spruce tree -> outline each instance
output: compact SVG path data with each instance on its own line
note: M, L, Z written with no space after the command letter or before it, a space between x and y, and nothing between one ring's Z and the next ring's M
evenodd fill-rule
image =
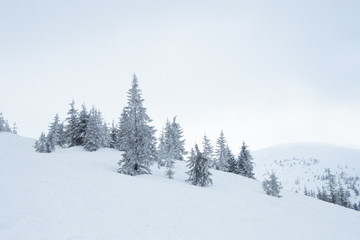
M58 126L58 138L57 145L63 147L67 146L66 145L66 134L64 129L65 127L64 128L64 123L62 122L60 122Z
M122 141L130 134L130 130L127 126L128 122L129 122L128 109L125 107L124 107L120 117L119 124L118 134L117 138L118 142L118 150L123 151L125 150L125 142Z
M174 117L172 122L170 126L170 138L172 142L171 144L173 145L173 158L176 160L184 160L183 157L184 154L186 154L185 147L184 148L185 142L185 140L181 138L183 138L183 131L179 123L176 122L176 117Z
M11 132L11 130L8 120L6 120L5 123L5 131L7 132Z
M167 169L166 174L169 178L173 178L174 171L172 170L174 166L175 160L183 160L183 154L185 154L184 144L184 140L182 140L182 130L180 126L176 121L176 117L174 117L171 124L168 119L166 122L165 127L162 132L159 141L158 157L159 161L158 162L158 166L165 165Z
M175 171L174 173L173 167L174 169L174 164L175 162L173 158L167 158L166 161L165 165L167 170L166 171L165 175L169 178L172 179L174 175Z
M340 181L339 179L338 181L338 187L339 185L337 196L337 204L342 206L345 207L350 207L350 203L347 196L346 192L343 186Z
M105 147L110 147L110 140L111 142L110 136L110 132L106 122L105 121L102 125L101 132L101 137L102 143L101 147L107 148ZM101 116L101 112L99 111L98 113L100 117L100 119L102 119Z
M332 174L329 168L328 167L325 171L327 175L326 176L328 182L327 183L327 188L329 192L329 201L332 203L336 203L337 201L337 192L336 187L337 189L336 179L335 175Z
M47 138L48 147L48 151L51 152L55 151L55 148L58 144L60 140L60 133L59 118L57 113L54 118L54 121L50 124L48 133Z
M1 112L0 113L0 132L5 131L5 121Z
M67 114L68 114L68 117L66 118L67 124L65 128L65 132L67 140L68 146L71 147L76 146L80 144L79 139L80 134L79 131L79 120L77 111L74 106L75 104L74 100L69 104L70 106L70 108Z
M114 121L112 121L112 124L110 129L109 138L109 146L110 148L119 149L118 133L119 131L117 125L116 127Z
M134 74L131 88L128 92L128 101L122 115L126 118L120 120L121 125L120 128L120 137L121 147L123 150L122 158L119 162L119 173L127 174L128 175L151 174L150 166L156 159L156 144L155 131L153 127L148 125L151 121L146 112L146 108L143 107L143 100L141 96L141 90L139 89L138 82L136 75Z
M39 138L35 143L34 149L35 147L36 152L44 153L48 153L49 152L48 147L47 140L46 142L46 137L44 132L42 132Z
M103 128L101 116L100 111L99 113L95 107L92 107L92 108L89 113L89 119L88 121L84 139L84 148L89 151L95 151L104 146L103 133Z
M85 104L82 104L82 109L79 114L78 119L78 136L76 141L77 145L84 145L85 141L85 137L87 125L89 120L89 114L87 111Z
M228 167L227 165L228 159L227 146L225 137L223 132L222 130L218 139L217 138L216 153L216 169L219 170L223 171L227 171Z
M252 163L253 158L247 148L248 146L243 142L240 153L237 160L237 165L235 171L235 173L249 178L253 178L254 180L253 165L253 161Z
M167 153L167 147L165 141L165 129L163 128L159 139L158 152L158 166L159 168L165 165L165 159L166 159L168 154Z
M211 140L207 138L206 133L203 138L203 143L202 141L203 149L203 156L208 159L209 159L209 167L211 168L215 168L214 151L210 141Z
M226 152L227 156L227 171L231 173L235 173L237 167L237 163L234 156L228 146L226 148L227 154Z
M211 178L209 177L212 175L209 171L209 160L203 156L201 152L199 150L197 144L195 146L195 153L193 149L192 148L191 155L188 165L187 165L190 170L186 173L190 175L187 181L194 185L204 187L208 185L213 183Z
M269 177L269 181L268 179L266 179L262 182L262 186L266 194L269 195L277 197L280 197L280 191L282 187L281 188L281 183L279 182L277 177L276 176L274 172L273 171Z

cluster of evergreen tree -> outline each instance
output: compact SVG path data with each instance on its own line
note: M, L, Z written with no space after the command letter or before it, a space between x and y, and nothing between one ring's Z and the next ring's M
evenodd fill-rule
M127 105L124 107L117 125L113 122L109 130L103 120L100 111L93 107L89 112L84 105L79 113L73 100L70 106L65 123L60 121L58 115L55 116L54 120L50 125L47 135L43 132L35 145L36 151L41 152L53 152L56 146L65 147L82 146L89 151L95 151L102 147L108 147L117 149L122 151L122 159L118 162L119 168L117 172L128 175L151 174L150 166L156 161L159 167L166 167L166 176L173 179L174 173L174 164L176 160L182 161L186 152L184 146L183 131L175 116L172 121L167 120L160 137L158 148L156 148L156 140L154 127L150 126L151 120L147 114L146 109L143 105L142 91L139 88L137 76L134 74L131 87L128 92ZM190 169L187 173L190 175L188 181L197 186L206 186L213 183L210 176L209 168L216 168L216 169L241 175L254 179L252 157L244 142L239 155L236 159L228 147L223 131L218 138L215 154L210 141L205 135L203 139L203 152L200 152L197 144L191 154L188 165Z
M110 133L106 124L102 119L101 112L94 107L92 107L90 111L86 111L86 107L83 103L80 113L75 107L74 99L70 104L70 108L67 113L67 117L65 123L60 121L58 114L55 115L53 122L50 123L48 132L46 135L43 131L34 146L37 152L48 153L55 151L56 146L64 147L82 146L89 151L95 151L102 147L106 147L110 146Z
M17 134L17 128L16 123L14 123L12 129L10 126L8 120L5 120L2 113L0 111L0 132L11 132L15 134Z
M252 157L247 145L243 142L239 155L235 158L227 143L226 139L222 130L219 137L217 140L216 146L215 153L211 144L211 142L206 135L204 135L202 145L203 143L203 156L209 159L209 167L212 168L223 171L238 174L250 178L254 179L253 166Z
M349 191L346 190L339 179L338 178L337 180L335 175L331 173L330 169L325 169L325 174L326 172L325 179L327 181L326 185L321 187L317 189L317 194L313 191L308 191L306 187L304 189L304 193L306 196L315 197L323 201L329 202L335 204L345 207L349 208L353 208L358 211L359 207L355 202L355 204L351 204L349 200L350 195Z

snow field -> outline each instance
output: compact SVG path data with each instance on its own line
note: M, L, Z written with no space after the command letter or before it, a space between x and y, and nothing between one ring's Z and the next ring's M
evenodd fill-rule
M358 225L360 221L359 212L286 191L282 191L282 198L276 198L265 195L259 182L232 174L212 170L214 186L202 188L185 183L187 167L185 162L176 162L174 180L165 177L165 168L152 167L153 175L128 176L117 173L117 163L120 158L120 152L110 149L101 149L96 152L87 152L80 147L65 149L58 149L53 154L36 153L33 148L34 140L7 133L0 133L0 227L0 239L158 239L315 239L358 239L360 232Z

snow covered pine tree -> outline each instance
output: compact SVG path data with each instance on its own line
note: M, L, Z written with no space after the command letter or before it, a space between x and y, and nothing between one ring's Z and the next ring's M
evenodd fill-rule
M214 155L214 151L209 138L207 138L206 133L203 138L203 143L202 141L203 147L203 156L208 159L209 159L209 168L215 168L215 162Z
M228 157L229 157L228 153L227 149L228 150L225 137L223 132L222 130L218 139L217 138L216 153L216 162L215 166L217 170L226 171L228 170L228 165L227 167L228 161Z
M35 147L36 152L45 153L49 153L48 146L46 139L45 133L43 132L42 132L39 138L40 139L36 141L35 144L34 149Z
M269 178L271 179L267 180L269 179L265 179L262 183L262 186L266 194L269 195L277 197L280 197L280 191L282 187L281 188L281 184L278 180L274 172L272 172Z
M211 178L209 177L212 175L209 171L209 161L207 158L203 157L202 153L199 150L197 144L195 146L195 153L193 149L191 151L191 156L188 164L187 166L191 169L186 173L190 175L187 181L187 182L191 182L194 185L203 187L213 183Z
M253 166L253 161L252 163L253 158L247 148L248 146L243 142L240 153L237 160L237 165L234 172L243 176L254 179Z
M122 118L120 121L120 136L121 147L123 151L122 158L118 163L120 167L118 172L129 175L151 174L150 166L157 158L155 131L153 127L147 124L152 121L146 113L146 108L144 108L142 104L143 100L141 96L141 90L139 89L138 82L136 75L134 74L131 88L128 92L128 104L125 108L122 114Z

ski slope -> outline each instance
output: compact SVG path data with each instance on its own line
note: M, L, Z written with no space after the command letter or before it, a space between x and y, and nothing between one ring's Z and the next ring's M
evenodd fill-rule
M0 239L114 239L188 239L249 239L277 239L360 239L360 216L359 212L286 191L281 192L283 198L276 198L265 195L262 190L260 182L223 172L213 171L213 186L202 188L185 183L187 169L184 162L176 162L175 179L170 180L165 177L165 169L152 168L154 174L133 177L117 174L117 163L120 158L120 152L110 149L101 149L96 152L86 152L80 147L61 149L49 154L36 153L33 148L34 140L7 133L0 133Z

